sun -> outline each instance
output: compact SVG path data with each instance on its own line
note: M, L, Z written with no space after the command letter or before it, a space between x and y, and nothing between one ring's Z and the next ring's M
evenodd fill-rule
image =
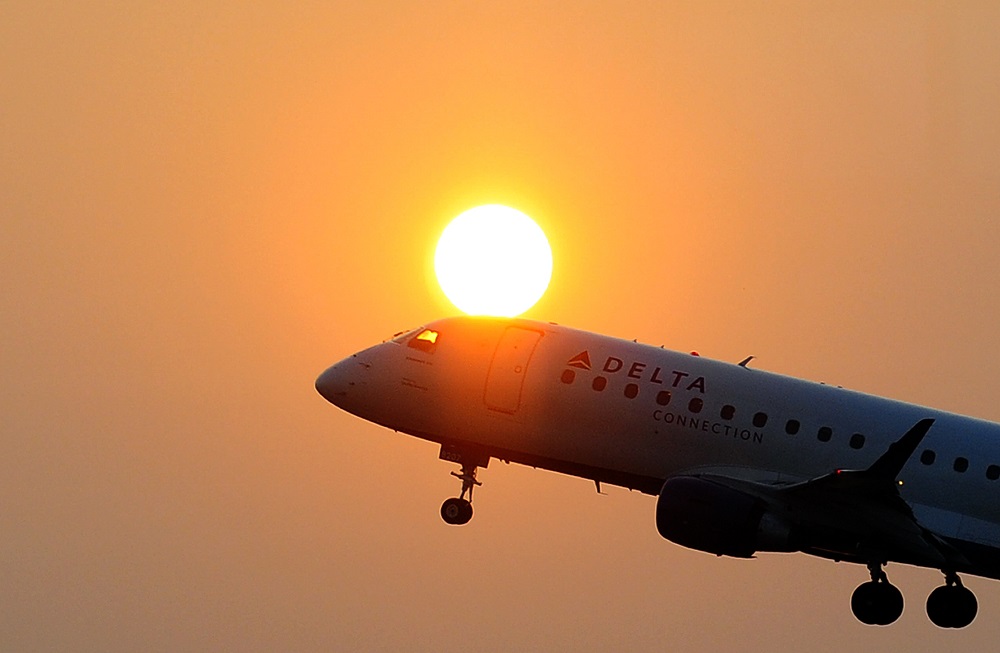
M547 239L541 228L524 213L509 207L493 204L473 208L456 217L444 230L437 244L434 261L435 273L443 292L458 309L468 314L512 317L527 311L541 298L548 286L552 272L552 253Z

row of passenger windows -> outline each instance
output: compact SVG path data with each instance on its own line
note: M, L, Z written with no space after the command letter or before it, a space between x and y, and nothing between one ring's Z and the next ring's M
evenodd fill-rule
M704 400L700 397L693 397L688 402L687 409L690 413L699 414L704 410ZM865 435L855 432L847 442L852 449L859 450L864 447L866 440ZM830 442L833 437L833 429L827 426L820 426L815 435L820 442ZM655 399L658 406L667 406L671 403L672 393L668 390L658 390ZM970 463L966 457L957 457L952 465L955 472L964 473L969 469ZM737 410L734 406L727 404L720 408L719 416L726 421L734 419ZM788 419L783 430L790 435L797 435L801 429L801 423L794 419ZM920 463L929 466L934 464L937 456L933 450L928 449L921 452ZM752 418L752 425L757 428L763 428L768 422L768 415L763 412L756 412ZM624 396L630 399L636 398L639 393L639 384L629 383L624 386ZM606 389L608 381L607 377L595 376L591 384L594 391L602 391ZM986 477L990 480L1000 480L1000 465L992 464L986 468ZM562 373L561 381L567 385L575 381L575 371L568 369Z
M964 457L957 457L953 463L953 468L955 472L964 473L969 469L970 464L968 459ZM927 449L922 452L920 458L921 463L928 466L934 464L936 458L936 454L933 450ZM992 464L986 468L986 477L990 480L996 480L1000 479L1000 465Z

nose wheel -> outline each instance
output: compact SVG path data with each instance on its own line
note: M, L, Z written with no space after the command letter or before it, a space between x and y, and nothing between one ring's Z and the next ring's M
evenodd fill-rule
M444 501L440 511L442 518L446 523L454 525L462 525L468 523L473 516L472 497L474 487L482 484L476 477L478 466L471 464L463 463L461 472L450 472L462 481L462 490L460 496L456 498L450 498Z
M449 444L442 444L439 459L461 464L461 472L451 472L451 475L462 481L462 489L459 497L449 498L443 502L440 512L442 519L447 523L453 525L462 525L468 523L473 516L472 499L474 486L483 485L476 477L478 468L488 467L490 456L486 451L472 446Z
M441 514L442 518L446 523L454 525L462 525L468 523L471 519L473 515L473 508L469 501L462 498L449 498L444 501L441 507Z

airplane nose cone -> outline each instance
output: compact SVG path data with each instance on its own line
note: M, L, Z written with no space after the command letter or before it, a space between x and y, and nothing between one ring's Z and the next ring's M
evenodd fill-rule
M330 367L326 370L316 379L315 386L318 393L330 402L336 405L346 397L348 384L344 372L344 363L340 362Z

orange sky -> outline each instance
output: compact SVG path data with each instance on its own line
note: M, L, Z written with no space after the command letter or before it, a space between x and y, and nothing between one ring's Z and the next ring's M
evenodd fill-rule
M981 604L979 620L963 632L938 632L926 619L922 603L940 579L934 570L888 569L908 600L901 622L886 630L862 627L849 612L849 595L866 570L796 555L736 562L682 549L656 535L651 498L610 487L602 498L583 480L497 463L482 473L475 521L461 530L441 524L437 507L458 488L434 446L362 422L323 402L311 385L325 366L392 333L453 312L428 275L435 239L449 219L477 203L507 203L535 217L552 241L556 268L548 295L527 315L733 361L755 353L758 367L1000 420L1000 263L995 251L1000 240L1000 9L990 1L940 8L931 3L656 3L318 3L291 9L284 3L6 3L0 14L0 352L4 451L0 461L0 650L79 651L464 651L477 644L486 650L795 651L988 649L1000 637L1000 583L970 578Z

